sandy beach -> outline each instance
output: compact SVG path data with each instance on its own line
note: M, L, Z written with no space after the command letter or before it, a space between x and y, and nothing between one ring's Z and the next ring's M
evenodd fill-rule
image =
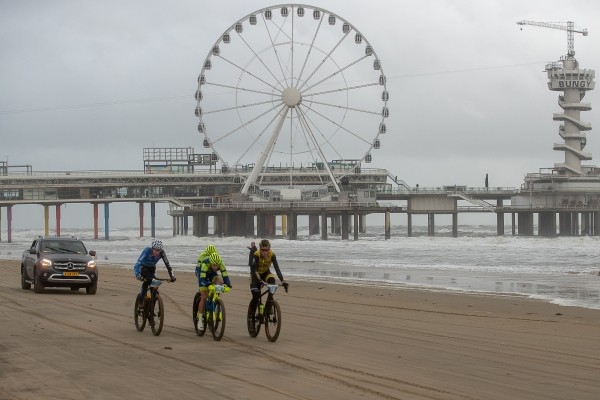
M148 329L138 333L133 324L133 300L139 287L130 270L101 265L98 293L94 296L62 289L48 289L42 295L20 289L19 262L0 260L0 399L113 399L172 398L279 399L592 399L600 398L600 310L558 306L524 298L399 289L358 287L339 284L291 281L290 293L277 292L283 312L283 328L278 341L270 344L262 331L256 339L248 336L245 317L249 296L247 277L233 276L234 289L223 296L227 313L225 337L218 343L209 336L196 337L191 320L191 301L198 286L192 273L177 273L177 282L161 286L167 314L162 334L155 338Z

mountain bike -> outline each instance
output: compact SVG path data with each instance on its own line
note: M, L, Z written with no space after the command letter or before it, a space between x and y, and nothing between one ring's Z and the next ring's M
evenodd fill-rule
M208 327L214 340L219 341L223 338L226 322L226 316L225 307L223 301L220 297L221 293L225 293L230 291L229 287L225 285L208 285L208 295L205 304L205 317L202 319L199 310L200 292L196 293L193 303L193 320L195 332L199 336L204 336L207 327Z
M271 342L275 342L280 334L281 326L281 308L274 295L280 285L274 284L267 284L265 289L260 296L257 304L253 309L251 301L248 307L247 322L248 331L251 337L256 337L259 333L262 325L264 324L266 337ZM265 302L263 304L263 297L267 295Z
M162 279L154 278L149 286L147 294L143 301L141 309L137 306L142 293L138 293L134 306L134 318L136 329L140 332L144 330L147 322L150 326L153 334L157 337L161 333L164 321L164 310L163 301L158 291L158 287L162 284L163 281L170 281L170 279Z

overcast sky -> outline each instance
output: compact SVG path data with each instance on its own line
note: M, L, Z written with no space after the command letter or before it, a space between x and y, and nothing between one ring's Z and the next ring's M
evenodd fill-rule
M547 90L544 66L567 52L566 31L528 26L521 30L515 21L526 20L560 23L573 20L577 27L589 29L589 37L575 33L575 54L582 68L600 69L600 2L592 0L493 0L421 0L417 1L385 0L321 0L314 5L333 12L356 27L374 48L387 76L390 115L385 140L370 166L385 168L412 186L437 186L453 184L483 187L486 172L491 186L520 187L525 174L565 161L563 152L552 151L553 143L561 141L552 113L562 112L557 103L558 93ZM147 147L203 147L194 113L197 78L208 52L224 31L251 12L280 3L250 0L208 1L193 0L97 1L0 0L0 137L0 158L12 165L30 164L35 171L143 169L142 148ZM592 111L582 113L582 120L593 123L586 149L595 158L583 164L595 164L600 154L600 137L593 132L600 128L599 91L589 91L584 101L592 102Z

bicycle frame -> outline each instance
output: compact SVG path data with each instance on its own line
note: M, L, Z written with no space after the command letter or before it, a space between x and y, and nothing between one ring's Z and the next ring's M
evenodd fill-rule
M164 320L164 312L162 299L157 288L162 284L163 281L170 281L170 279L153 278L149 285L148 292L142 301L142 309L141 311L137 309L137 300L134 309L134 319L137 331L143 331L147 321L149 322L154 335L157 336L161 333ZM159 319L155 322L155 315ZM154 309L158 304L158 310ZM139 298L139 293L137 298Z
M204 318L202 321L199 314L201 296L199 292L194 296L193 313L192 317L194 324L194 328L198 336L204 336L207 327L209 329L214 340L219 341L223 336L225 328L226 318L225 307L224 303L220 298L221 293L225 293L230 291L229 287L225 285L217 285L208 285L208 291L204 306Z
M210 285L208 288L208 295L206 299L205 308L205 314L207 321L211 318L216 321L218 317L222 317L221 315L217 315L217 311L215 311L214 305L219 299L221 293L229 292L230 288L224 285Z
M259 314L261 315L262 323L266 323L265 319L264 310L267 304L271 302L273 299L273 297L278 288L278 285L274 284L266 284L267 288L263 291L259 299L258 308L259 306ZM263 305L262 298L266 295L267 295L267 297Z
M260 331L261 325L265 325L265 333L269 341L273 342L276 341L279 335L281 327L281 309L279 303L275 300L274 295L280 285L274 284L266 284L267 288L263 291L259 297L255 308L252 307L252 300L248 308L248 331L251 337L256 337ZM263 302L263 297L266 296L264 303Z

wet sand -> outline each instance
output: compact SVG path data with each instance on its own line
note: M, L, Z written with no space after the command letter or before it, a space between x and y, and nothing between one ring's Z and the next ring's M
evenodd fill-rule
M160 287L166 310L165 326L159 338L152 335L149 328L139 333L133 325L133 301L139 287L130 270L101 265L98 293L92 296L63 289L48 289L42 295L20 289L19 262L0 260L0 399L158 399L215 397L229 399L541 399L600 399L600 310L559 306L520 297L463 294L409 289L373 288L290 280L290 293L276 293L283 311L283 328L277 343L268 342L263 332L255 339L247 334L245 317L249 296L247 277L233 276L234 289L223 296L228 314L224 339L217 343L208 335L196 337L191 320L191 301L198 286L192 273L177 273L178 282Z

